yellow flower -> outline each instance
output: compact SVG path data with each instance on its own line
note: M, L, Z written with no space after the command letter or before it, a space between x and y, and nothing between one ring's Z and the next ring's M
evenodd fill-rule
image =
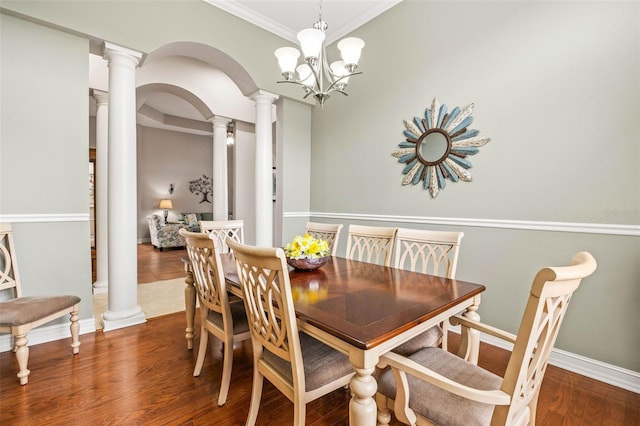
M313 236L307 233L302 236L298 235L289 243L284 248L286 256L293 259L312 258L320 258L330 255L329 246L327 241L314 238Z

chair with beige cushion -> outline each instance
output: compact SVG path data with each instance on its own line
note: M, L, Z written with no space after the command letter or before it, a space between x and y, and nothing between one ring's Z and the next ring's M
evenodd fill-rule
M219 249L220 253L229 253L229 248L225 241L228 236L235 241L242 243L244 243L244 223L241 219L239 220L213 221L200 221L200 232L209 234L210 238L215 241Z
M336 256L340 233L343 226L342 224L330 224L324 223L308 222L306 225L305 232L313 236L314 238L319 239L326 240L329 246L331 256Z
M201 323L200 344L193 376L199 376L203 365L208 346L208 334L210 333L223 343L223 369L218 402L221 407L226 401L230 385L233 360L234 343L251 339L243 302L239 300L230 302L218 251L214 247L214 242L207 234L190 232L181 228L180 233L186 241L186 248L193 273L196 290L200 306Z
M596 268L596 261L588 252L580 252L574 256L569 266L544 268L538 272L533 281L521 324L517 336L460 316L454 317L452 323L459 323L463 327L470 327L513 344L513 349L503 378L464 360L451 353L436 347L425 348L407 358L390 352L382 357L379 365L392 367L379 377L377 400L379 425L389 424L390 419L389 408L393 409L397 419L406 424L523 425L535 425L537 400L549 357L573 292L579 287L582 279L592 274Z
M391 266L394 243L397 228L354 225L350 225L349 228L346 254L346 258L356 260L388 266Z
M398 228L395 241L394 267L452 279L455 279L459 248L464 232L453 232ZM435 326L394 349L395 352L404 356L408 356L420 349L429 346L442 346L446 351L447 345L447 323L446 321L439 326Z
M11 225L6 223L0 223L0 294L9 299L0 301L0 333L12 333L14 349L19 368L18 377L21 385L27 384L30 371L27 367L28 363L29 353L27 334L32 329L61 317L69 315L72 341L71 345L73 354L77 354L79 350L79 306L81 299L73 295L45 296L22 296L22 290L16 260L16 256Z
M306 404L348 384L354 372L353 367L346 356L312 337L298 330L285 254L282 248L272 248L254 247L240 244L228 238L227 243L235 255L237 270L250 327L254 362L253 385L247 425L255 425L260 404L264 377L268 380L290 400L294 403L294 425L301 426L305 424Z

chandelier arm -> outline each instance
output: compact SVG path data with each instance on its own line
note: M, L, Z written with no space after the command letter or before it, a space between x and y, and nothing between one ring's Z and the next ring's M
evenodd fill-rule
M308 86L301 82L297 80L279 80L281 81L277 81L277 83L289 83L296 84L301 86L306 89L307 94L303 97L306 98L309 94L313 94L315 96L321 93L319 92L312 87Z
M315 69L311 64L307 63L306 63L309 68L310 68L312 73L314 77L316 89L313 89L313 88L309 86L304 85L316 93L322 93L322 82L321 80L322 74L320 71L321 67L319 65L317 72ZM322 59L321 62L323 62Z
M342 92L340 89L334 88L341 80L355 75L362 74L362 72L356 72L349 74L345 75L338 78L327 88L326 93L329 93L333 91L340 91ZM347 94L343 92L345 96Z

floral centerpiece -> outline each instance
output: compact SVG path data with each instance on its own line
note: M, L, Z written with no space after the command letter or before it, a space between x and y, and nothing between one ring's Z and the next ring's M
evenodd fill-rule
M285 254L288 264L296 269L305 270L313 270L318 268L325 264L329 259L330 249L326 240L314 238L311 234L306 233L302 236L298 235L289 243L284 248Z

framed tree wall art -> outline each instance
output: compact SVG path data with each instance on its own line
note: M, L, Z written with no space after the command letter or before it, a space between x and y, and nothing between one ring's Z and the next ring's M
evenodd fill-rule
M446 180L471 182L472 178L469 169L473 166L467 157L479 153L479 148L488 143L490 138L478 135L480 131L473 129L468 129L473 120L472 115L474 104L470 104L461 109L457 106L449 113L446 105L434 98L433 102L426 109L423 117L415 117L411 120L402 120L406 129L402 132L406 138L392 154L400 163L404 163L402 185L417 184L423 181L423 188L428 189L432 198L436 198L438 194L446 185Z

